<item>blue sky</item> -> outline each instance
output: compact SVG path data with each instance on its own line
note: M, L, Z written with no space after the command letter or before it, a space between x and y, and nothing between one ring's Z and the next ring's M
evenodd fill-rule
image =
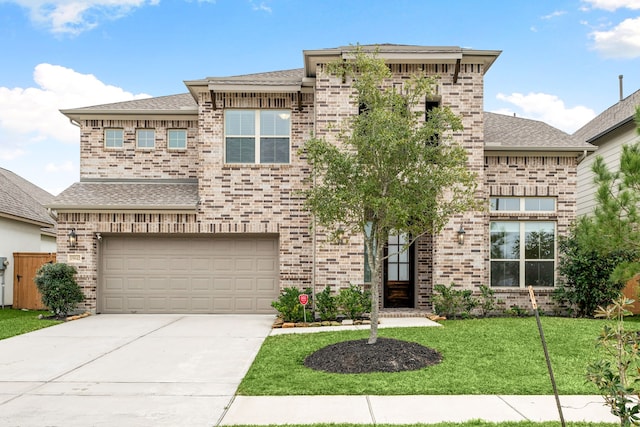
M460 47L504 51L485 77L485 110L507 113L544 121L570 133L619 100L618 75L624 74L624 96L640 90L640 0L329 0L304 1L300 0L90 0L84 1L0 0L0 166L16 173L55 195L79 179L79 131L57 110L153 96L160 96L187 92L182 81L208 77L245 74L303 67L301 51L357 44L389 43Z

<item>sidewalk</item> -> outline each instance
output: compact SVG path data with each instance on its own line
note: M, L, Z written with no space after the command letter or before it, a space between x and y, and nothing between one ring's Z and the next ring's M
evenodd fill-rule
M236 396L225 414L217 425L223 426L245 424L257 425L280 424L340 423L371 424L381 423L400 424L451 422L462 422L477 419L493 422L514 421L560 421L554 396L455 395L457 396L260 396ZM619 422L604 404L602 396L560 396L565 421L609 422L614 423Z
M493 422L514 421L559 421L559 414L554 396L459 395L399 396L236 396L216 425L224 426L245 424L260 425L276 424L349 423L370 425L379 423L400 424L451 422L462 422L477 419ZM612 415L601 396L578 396L573 395L559 397L565 421L611 422L618 423L618 419ZM381 318L379 327L442 326L423 317L403 318ZM271 335L347 330L368 329L368 325L356 326L337 326L333 327L272 329Z

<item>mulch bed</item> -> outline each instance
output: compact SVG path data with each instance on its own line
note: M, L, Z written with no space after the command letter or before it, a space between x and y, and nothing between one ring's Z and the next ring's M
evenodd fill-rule
M304 361L305 366L316 370L334 373L398 372L403 371L416 370L439 363L443 360L441 354L435 350L416 343L388 338L378 338L376 344L370 345L367 339L346 341L327 346L308 356Z

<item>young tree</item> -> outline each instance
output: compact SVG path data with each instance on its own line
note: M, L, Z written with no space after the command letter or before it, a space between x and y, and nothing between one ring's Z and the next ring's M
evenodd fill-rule
M610 171L601 156L596 157L592 169L595 174L594 181L598 187L596 194L597 205L593 217L586 221L587 228L583 234L583 244L591 246L601 253L608 253L621 250L638 253L640 252L640 142L623 146L618 171ZM636 261L621 263L615 270L613 276L616 281L627 280L640 271L640 263ZM640 134L640 106L636 110L636 122L638 134Z
M384 257L384 249L390 235L403 233L411 237L404 250L421 235L439 233L453 214L465 211L474 206L475 176L468 168L466 151L452 141L451 133L462 129L461 120L447 107L436 108L428 113L426 122L424 107L418 108L421 101L432 95L435 78L419 74L404 83L404 89L398 90L391 82L391 73L385 62L374 53L368 53L356 46L353 61L331 63L327 71L345 80L351 79L354 90L353 102L360 107L360 113L348 119L339 133L337 145L320 138L312 138L305 145L306 154L313 169L314 181L310 189L305 192L306 206L315 217L317 224L324 227L336 238L344 232L362 234L372 279L372 299L370 345L377 341L379 297Z

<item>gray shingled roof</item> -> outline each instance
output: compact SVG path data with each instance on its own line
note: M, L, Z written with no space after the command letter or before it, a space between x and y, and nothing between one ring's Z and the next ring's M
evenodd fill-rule
M27 221L39 223L43 226L55 227L56 222L44 206L53 200L54 196L37 186L6 169L0 168L0 216L9 216L23 219Z
M206 80L212 83L223 84L237 84L242 83L250 86L254 85L277 84L300 84L304 75L304 69L298 68L299 69L284 70L271 72L259 73L235 76L221 77L208 77Z
M485 150L504 150L567 151L594 151L595 147L543 122L534 120L493 113L484 112Z
M138 209L151 210L195 210L198 202L198 185L194 182L179 182L157 181L155 182L83 182L75 183L55 198L49 206L60 210L73 208L78 209L101 209L134 210Z
M198 108L197 103L189 93L147 98L135 100L77 108L62 110L63 113L72 112L76 112L115 111L125 111L129 110L148 111L158 111L195 110Z
M633 119L636 107L640 105L640 90L639 90L610 107L573 134L574 137L584 141L589 141L615 128L620 125Z

